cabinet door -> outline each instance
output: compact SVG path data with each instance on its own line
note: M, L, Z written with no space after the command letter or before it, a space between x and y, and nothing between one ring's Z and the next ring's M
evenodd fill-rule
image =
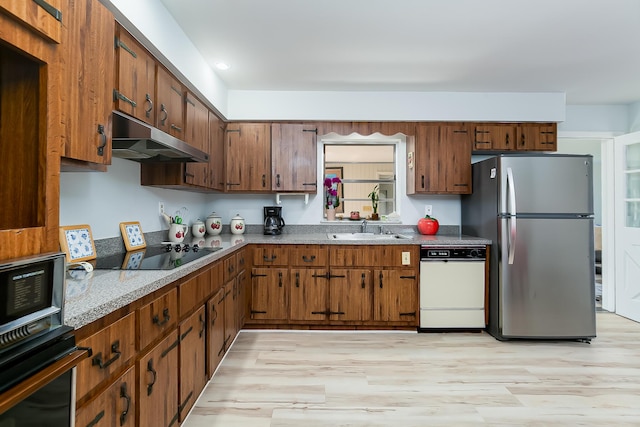
M557 141L556 137L557 133L555 124L528 123L519 125L517 129L517 149L524 151L556 151L557 147Z
M234 278L224 286L224 328L225 332L224 347L226 352L231 345L237 333L235 300L234 296L236 284L236 279Z
M179 325L180 343L180 356L179 360L180 368L179 392L180 398L179 403L180 421L183 421L199 395L204 388L208 378L207 376L205 352L205 332L206 328L205 315L205 307L203 306L190 316Z
M175 288L159 297L150 303L138 309L138 322L139 324L138 337L139 342L138 349L142 350L154 340L167 331L174 327L178 318L178 312L177 291Z
M415 152L414 164L415 172L415 193L435 192L440 191L445 188L445 179L444 170L441 170L438 161L440 155L440 141L439 127L436 125L431 125L419 124L416 129Z
M179 338L178 333L175 329L168 336L139 359L137 367L139 376L137 394L140 426L164 426L177 425L179 419L178 402L178 356Z
M201 102L192 94L187 91L185 101L185 142L198 149L205 152L209 152L209 111L205 105ZM186 163L185 182L202 187L208 187L208 163Z
M153 126L156 124L154 99L156 67L155 59L123 28L119 27L118 36L115 44L116 48L117 78L116 91L114 95L115 101L115 108Z
M243 327L246 320L246 314L248 310L248 304L247 279L248 275L246 271L244 270L238 274L236 281L237 282L236 301L236 328L239 332Z
M328 286L327 269L291 269L290 306L290 320L304 321L305 320L319 320L323 321L328 318L329 310L328 297L329 299Z
M194 277L185 281L178 286L179 304L179 316L183 316L195 307L199 306L209 295L212 279L212 269L206 268L201 273Z
M289 262L289 250L288 246L270 245L254 247L253 246L252 253L253 266L287 266Z
M64 154L65 158L105 165L111 164L111 118L115 60L113 46L115 27L113 15L98 1L71 1L71 7L65 15L64 44L64 71L62 75L65 96L63 100L63 121L65 128L65 139Z
M510 124L489 124L485 125L476 125L474 131L474 141L473 150L487 150L504 151L515 150L516 146L515 142L516 138L515 126Z
M66 24L67 16L67 11L62 9L63 0L47 0L46 4L51 7L51 11L47 11L42 5L35 1L15 0L3 0L0 4L0 9L51 42L61 43L62 18L64 17Z
M225 291L222 287L207 303L207 322L208 326L207 333L207 369L208 377L211 378L222 359L225 353L225 337L224 320L225 316L224 309L224 299Z
M330 320L351 321L368 321L372 320L373 296L371 281L371 270L365 269L332 269L330 277L329 302L330 300Z
M271 162L270 139L270 124L232 123L226 127L226 186L228 191L271 191Z
M122 427L134 427L136 415L136 404L135 400L136 390L135 367L131 367L117 379L104 391L76 411L76 426L112 427L119 426Z
M409 322L413 325L418 325L418 284L416 270L393 270L374 270L373 282L374 296L374 320L378 321L395 322Z
M444 125L440 127L440 142L441 152L438 157L442 165L439 169L444 171L444 192L451 194L471 194L472 184L472 166L471 161L472 149L472 145L469 131L465 125Z
M209 148L208 152L210 156L208 172L209 176L207 188L222 191L225 189L224 160L224 123L216 114L209 110Z
M164 132L169 134L181 140L185 140L183 115L184 101L183 92L181 83L174 78L167 70L160 66L157 66L157 110L158 108L157 116L156 127Z
M251 306L250 315L252 320L286 320L288 317L288 295L287 288L289 273L287 268L253 268L251 272Z
M317 129L308 125L296 124L279 124L273 123L271 127L272 190L278 192L286 192L290 191L315 193L317 188L316 160L317 156L316 143Z
M78 347L89 348L92 355L78 364L76 386L76 395L78 402L100 384L107 380L115 373L126 365L128 361L135 356L135 314L131 313L78 343Z

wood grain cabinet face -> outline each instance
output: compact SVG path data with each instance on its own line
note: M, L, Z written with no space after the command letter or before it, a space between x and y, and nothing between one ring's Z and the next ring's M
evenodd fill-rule
M179 357L180 371L179 392L180 398L179 402L180 421L183 421L203 389L207 381L207 376L205 352L206 348L206 330L205 307L204 305L179 325L180 347L180 359Z
M156 127L164 132L173 136L181 140L185 140L184 127L184 95L181 83L176 79L165 69L161 66L157 66L157 108Z
M278 192L304 192L315 193L317 189L316 176L317 167L316 160L317 156L316 145L317 129L308 125L296 124L285 124L273 123L271 127L271 148L272 170L271 175L272 181L271 190Z
M374 308L374 320L388 322L409 322L411 325L418 326L418 280L416 270L402 270L398 269L386 270L376 269L373 272Z
M153 126L156 124L155 86L156 78L156 62L152 55L126 31L122 27L118 27L116 43L116 86L114 96L115 108Z
M287 266L289 263L289 248L284 246L270 245L263 246L255 247L252 250L252 265L257 266Z
M0 4L0 10L16 19L49 41L55 43L60 43L62 38L61 34L62 28L62 18L64 17L66 22L66 10L63 10L63 0L47 0L47 4L52 8L51 12L47 11L43 6L34 1L16 0L3 0Z
M226 185L226 191L240 191L271 192L271 138L270 125L261 123L229 123L226 128L225 145Z
M207 355L207 373L209 378L211 378L222 359L225 353L225 330L224 325L225 315L224 311L225 289L221 288L207 303Z
M330 320L366 322L372 320L373 302L373 294L371 278L371 270L367 269L346 269L332 268L330 274L329 286Z
M76 387L76 394L78 402L93 389L108 379L116 372L124 366L135 356L135 314L131 313L78 343L79 348L90 348L90 356L78 365Z
M326 246L316 245L296 245L291 248L290 253L290 265L300 267L322 267L327 266L328 260L328 249Z
M534 123L529 123L525 124L522 124L517 127L517 150L534 151L557 151L557 124L553 123L546 124Z
M180 340L177 330L174 330L163 340L140 357L137 364L138 375L137 396L139 419L138 426L161 426L178 425L179 417L178 399L179 400L178 388L179 370L178 357Z
M119 377L103 392L86 404L79 408L76 412L76 425L80 426L113 427L117 426L124 427L134 427L136 416L136 385L135 368L132 367Z
M288 294L289 272L288 268L265 267L251 269L251 295L250 318L257 320L286 320L288 317Z
M185 98L185 142L202 151L209 153L210 148L209 133L209 111L205 105L193 95L187 91ZM208 173L209 163L185 163L185 181L190 184L205 188L209 186L209 177Z
M206 269L192 278L182 283L178 286L179 308L180 316L182 317L195 307L203 303L206 297L210 295L213 269L211 268L206 268Z
M138 334L138 349L141 350L148 346L148 345L167 331L175 327L178 317L178 308L177 289L174 288L138 310L138 321L139 325Z
M516 150L516 126L512 124L476 124L474 127L474 131L473 150L479 151L483 150L504 151Z
M290 295L290 302L289 319L293 321L325 321L329 315L329 277L327 268L318 269L308 268L292 268L290 272L291 276Z

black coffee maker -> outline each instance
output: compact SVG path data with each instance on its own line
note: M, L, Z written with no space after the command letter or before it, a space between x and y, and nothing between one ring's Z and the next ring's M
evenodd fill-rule
M286 225L282 217L282 207L278 206L264 206L264 235L278 235L282 233L282 228Z

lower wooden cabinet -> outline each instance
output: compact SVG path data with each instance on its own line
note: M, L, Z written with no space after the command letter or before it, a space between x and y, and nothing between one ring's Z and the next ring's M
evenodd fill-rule
M180 421L183 421L204 387L208 379L206 365L206 330L205 307L203 306L179 325L180 343L179 360L180 370L179 393L180 397L179 404Z
M156 426L160 427L177 426L179 422L178 390L179 354L178 356L180 340L177 329L166 336L163 340L141 356L137 363L138 377L137 397L139 417L138 426Z
M222 359L225 353L225 330L224 325L225 315L224 311L225 289L221 288L207 303L207 342L206 346L207 350L207 373L209 378L211 378Z
M113 427L134 427L136 422L136 403L135 399L136 391L136 385L135 368L131 367L113 382L107 389L90 401L78 409L76 413L76 426Z
M329 282L327 269L314 269L296 268L290 270L291 278L290 285L290 297L289 320L294 321L323 321L327 319L329 314L328 295Z
M372 320L373 302L372 297L373 297L371 277L371 270L367 269L332 269L330 273L329 288L329 308L330 312L329 319L333 320L367 322Z
M289 272L288 268L253 268L251 271L251 292L250 319L255 320L271 320L286 321L288 318L288 306Z
M418 277L415 270L406 270L394 269L392 270L374 270L373 275L374 304L375 308L374 313L374 320L386 322L409 322L418 324L419 318L418 281Z

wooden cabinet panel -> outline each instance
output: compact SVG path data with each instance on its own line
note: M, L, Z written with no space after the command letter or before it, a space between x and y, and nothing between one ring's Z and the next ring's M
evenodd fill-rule
M178 286L179 306L180 310L179 311L181 317L182 317L191 310L204 302L204 301L211 293L211 280L212 276L210 267L206 269L196 276L182 283Z
M253 191L258 192L271 191L271 150L270 125L261 123L229 123L226 128L226 143L225 147L226 169L226 191Z
M211 378L222 359L225 353L225 335L224 320L225 316L224 309L225 289L221 288L207 303L207 322L208 326L207 331L207 369L208 377Z
M180 398L179 402L180 421L183 421L203 389L208 379L206 367L205 348L205 333L206 329L205 312L205 307L201 306L197 311L179 325L180 343L180 356L179 360L180 372L179 392Z
M224 122L213 112L209 110L209 147L208 152L210 156L208 174L209 172L208 188L221 191L225 190L226 184L224 169L225 165L224 150L225 145L224 136Z
M111 120L115 59L113 45L115 30L114 18L110 11L98 1L69 1L70 6L64 17L65 24L63 34L63 70L62 74L64 93L62 115L61 119L65 127L64 158L100 165L111 165ZM74 170L81 165L75 163L69 164L65 160L63 170ZM93 169L89 164L88 169Z
M247 261L247 250L243 248L243 249L238 250L236 253L236 262L238 273L239 273L243 271L247 268L248 259Z
M329 282L326 269L307 269L295 268L291 270L290 302L289 319L293 321L316 320L326 320L329 314L328 291Z
M138 334L138 349L142 350L165 332L175 327L178 316L178 312L177 289L174 288L138 310L138 321L139 325Z
M515 125L511 124L476 124L474 127L474 135L473 150L484 150L507 151L516 149L516 138Z
M289 249L287 246L271 245L264 245L266 246L253 247L252 252L252 265L257 266L287 266L289 263Z
M226 352L231 345L237 333L236 311L234 293L236 290L233 288L236 286L234 278L232 281L227 283L224 287L224 328L225 332L224 347Z
M285 124L273 123L271 127L271 139L272 179L271 190L278 192L304 192L315 193L317 189L317 163L316 139L317 129L308 125L298 124Z
M256 320L286 320L288 317L288 296L289 270L286 268L253 268L251 272L251 303L250 318Z
M290 265L302 267L317 267L319 266L326 267L328 262L328 249L326 246L316 245L295 245L290 250Z
M472 143L470 133L466 125L444 125L440 127L440 143L445 155L439 154L440 162L443 166L445 179L443 191L449 194L471 194L472 188L472 165L471 161L472 151Z
M330 264L331 268L344 266L371 267L386 267L403 266L402 257L402 252L409 252L410 266L417 267L418 263L419 249L417 246L407 245L376 245L372 246L356 245L351 246L347 245L343 246L329 246Z
M237 275L237 261L236 254L233 254L222 260L223 268L223 278L224 284L228 282Z
M184 97L181 83L176 79L163 67L158 65L157 70L157 91L156 95L158 107L156 126L157 128L181 140L185 140L184 127Z
M373 299L371 276L371 270L367 269L340 269L332 268L329 282L330 320L349 321L368 321L372 320Z
M553 123L544 124L536 123L528 123L518 125L517 130L517 150L536 151L557 151L557 124Z
M76 426L114 427L118 426L125 427L134 427L136 416L136 385L135 368L131 367L110 385L107 389L76 411Z
M0 9L51 42L60 43L62 39L61 30L62 32L62 19L64 15L66 23L67 15L67 10L62 10L63 0L47 0L47 2L57 13L51 14L35 1L15 0L3 0L0 4Z
M81 362L78 366L77 374L76 391L77 400L79 401L92 390L124 366L135 356L135 314L131 313L78 343L78 347L90 349L91 356Z
M419 318L418 281L416 270L382 270L376 269L373 273L374 305L374 320L388 322L409 322L417 327Z
M205 152L209 153L209 109L191 93L186 92L185 103L185 142ZM201 187L209 187L208 163L186 163L185 182Z
M238 275L236 279L236 299L235 303L236 311L236 328L239 332L243 327L245 323L246 319L246 315L248 311L248 286L247 279L249 275L246 270L242 270Z
M127 32L122 27L118 27L116 43L116 79L115 108L153 126L156 122L154 98L155 92L156 63L154 58L149 54L143 46L139 43Z
M138 376L137 398L139 415L139 426L162 426L177 425L179 417L178 402L179 398L178 391L178 347L180 342L177 330L174 330L163 340L146 353L141 356L137 364Z

